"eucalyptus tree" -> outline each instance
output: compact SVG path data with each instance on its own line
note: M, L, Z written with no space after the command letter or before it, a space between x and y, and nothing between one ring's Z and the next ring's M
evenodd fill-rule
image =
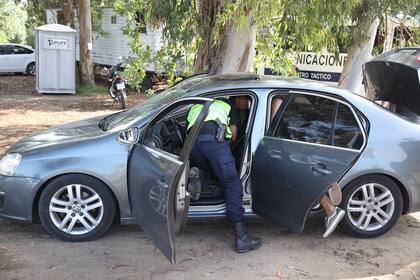
M252 71L252 65L262 64L269 65L277 72L284 74L293 72L294 52L308 49L318 50L325 48L338 53L338 46L347 40L346 34L342 32L348 24L350 11L357 5L357 1L321 0L298 1L294 0L238 0L234 1L222 0L117 0L115 6L117 11L125 14L131 22L126 31L129 36L131 49L136 58L129 61L127 71L135 77L139 71L143 74L146 63L154 63L163 67L169 75L175 71L176 61L183 60L186 74L208 72L212 74L245 71ZM162 28L163 47L155 54L143 43L137 30L139 15L151 30Z
M361 0L354 8L351 13L350 17L353 27L351 31L351 40L352 44L348 51L346 63L339 81L339 86L350 90L359 94L362 83L362 65L370 59L371 57L378 26L381 21L388 16L394 16L397 14L402 14L406 17L420 17L420 2L417 0Z
M127 72L135 77L144 75L144 70L147 63L153 63L170 74L175 72L178 61L182 60L187 74L205 72L212 74L252 70L252 65L269 65L280 74L294 74L294 60L296 52L306 50L318 51L324 49L338 54L340 47L362 44L369 38L368 31L372 21L388 11L385 7L401 7L406 2L414 2L419 0L350 0L346 1L336 0L229 0L116 0L116 10L126 15L130 23L126 31L129 37L133 58L128 61ZM162 29L162 48L155 53L142 40L137 27L142 24L146 24L151 29ZM351 58L345 69L351 69L353 60ZM370 55L371 48L363 50Z

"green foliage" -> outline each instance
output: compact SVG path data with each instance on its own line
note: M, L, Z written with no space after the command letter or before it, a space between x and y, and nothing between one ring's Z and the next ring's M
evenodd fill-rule
M199 49L210 40L212 45L218 41L225 28L229 23L234 22L238 28L247 23L250 16L257 29L256 56L254 66L269 65L277 72L286 75L294 75L293 63L296 53L305 50L319 51L323 49L336 53L345 50L355 42L360 42L366 38L367 24L372 18L379 17L386 13L395 15L399 12L408 15L418 14L419 7L418 0L349 0L345 1L337 0L304 0L300 1L292 0L215 0L207 2L219 5L215 16L203 14L200 5L206 0L116 0L116 10L128 17L129 21L130 46L134 52L128 63L131 68L130 73L140 80L144 77L144 67L149 63L157 66L158 71L163 71L173 77L176 70L175 61L182 61L185 71L184 75L192 73L195 56ZM136 12L141 13L149 28L162 28L163 34L163 48L155 54L145 46L136 29Z
M26 33L27 33L26 44L29 45L33 47L35 46L35 28L44 24L45 24L45 10L43 6L37 1L29 1L26 6L26 10L28 15L28 19L25 23Z
M147 63L156 64L158 69L173 77L176 71L175 61L182 61L185 71L182 75L191 75L195 59L195 55L210 36L211 44L215 44L226 25L232 21L239 27L248 22L248 17L252 16L257 28L257 42L256 46L257 54L255 66L263 64L272 66L275 71L284 74L293 74L293 63L295 52L308 49L319 50L323 48L327 48L338 53L339 44L345 44L349 37L343 34L343 28L349 21L351 12L358 3L358 0L348 1L333 0L329 1L317 0L296 1L292 0L246 0L228 1L224 4L218 0L220 6L215 22L212 26L210 15L200 14L200 0L171 1L163 0L116 0L116 11L126 14L131 24L129 28L131 36L130 43L135 58L130 59L128 65L132 65L136 71L131 72L141 79L142 67ZM150 28L162 28L163 34L163 48L156 54L149 52L143 53L144 46L140 36L135 36L136 30L134 21L137 11L143 15Z
M8 0L0 0L0 43L5 42L21 43L25 43L26 37L25 22L27 18L27 14L23 4Z
M132 56L126 59L126 64L125 75L129 78L131 85L140 85L145 75L145 69L148 64L154 65L156 73L165 73L168 77L168 83L174 82L177 71L177 62L182 62L183 66L183 73L177 73L182 75L188 75L193 73L193 63L195 52L197 48L196 42L200 36L196 36L197 32L197 14L194 10L195 6L194 1L167 1L163 0L153 1L129 0L116 0L114 8L117 13L122 14L128 19L128 25L124 31L127 36L128 34L130 48ZM151 48L143 43L141 29L144 23L147 23L148 31L152 31L162 28L163 34L163 47L154 53ZM138 22L140 13L144 22Z

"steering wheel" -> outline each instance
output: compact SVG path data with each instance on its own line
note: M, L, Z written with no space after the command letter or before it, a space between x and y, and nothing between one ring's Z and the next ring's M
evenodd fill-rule
M184 135L181 124L177 121L175 119L171 118L171 123L174 129L177 139L181 145L184 143L184 139L183 135Z

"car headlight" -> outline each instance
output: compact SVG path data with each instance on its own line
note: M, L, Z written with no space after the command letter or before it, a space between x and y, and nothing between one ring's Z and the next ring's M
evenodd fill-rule
M0 161L0 175L12 176L18 166L20 162L22 157L21 154L15 153L9 153L11 154L6 154Z

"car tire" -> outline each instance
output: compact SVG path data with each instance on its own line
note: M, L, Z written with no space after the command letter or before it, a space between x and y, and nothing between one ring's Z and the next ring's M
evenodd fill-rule
M26 74L34 76L36 72L35 64L36 63L32 62L28 64L26 68Z
M117 92L118 98L120 104L120 108L124 110L125 108L126 110L127 95L125 90L122 90Z
M403 203L401 192L397 184L390 178L383 175L375 174L360 177L352 181L343 190L343 199L340 207L347 212L341 223L342 228L348 233L354 236L364 238L370 238L379 236L390 230L395 224L402 213Z
M39 202L39 214L41 222L46 231L52 236L61 240L77 242L88 241L97 239L108 231L114 220L116 209L116 204L114 196L106 185L94 177L80 174L69 174L53 179L45 188L41 194Z

